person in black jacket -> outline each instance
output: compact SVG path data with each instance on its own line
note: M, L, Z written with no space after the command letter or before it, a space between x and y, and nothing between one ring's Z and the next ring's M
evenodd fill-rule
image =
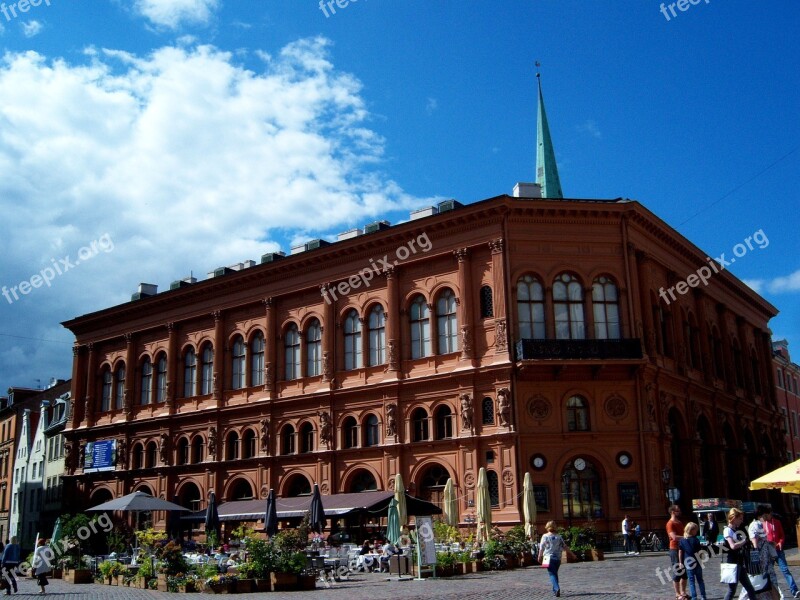
M708 544L714 555L719 554L719 547L716 543L719 535L719 524L716 522L714 513L710 512L707 515L707 520L702 523L702 536L706 539Z

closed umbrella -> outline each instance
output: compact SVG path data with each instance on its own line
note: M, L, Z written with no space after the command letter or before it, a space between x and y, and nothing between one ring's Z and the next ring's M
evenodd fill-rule
M206 511L205 526L206 539L208 540L212 532L217 539L219 538L220 522L215 493L211 491L208 506Z
M397 505L397 500L393 497L390 502L388 509L388 524L386 536L389 542L394 544L398 544L402 535Z
M270 489L267 500L267 507L265 515L265 530L268 536L272 536L276 535L278 531L278 521L276 504L276 500L274 494L274 490Z
M477 528L477 540L481 542L490 540L491 521L491 505L488 486L488 482L485 468L481 467L479 471L478 482L476 490L476 498L478 525Z
M321 534L324 529L326 522L326 518L322 502L318 484L315 483L313 490L310 507L310 527L311 531Z
M395 498L397 502L397 508L399 520L401 528L407 524L407 512L405 492L404 481L403 483L402 475L398 473L395 479Z
M59 541L62 535L62 531L61 520L59 516L55 523L53 532L51 537L50 546L52 548L57 548L58 541Z
M526 472L524 479L523 490L523 508L525 523L525 532L527 537L532 539L535 533L536 511L536 505L531 476L530 472Z
M444 489L443 498L443 506L445 521L449 526L458 527L459 520L458 507L458 502L456 498L453 483L451 478L448 478Z

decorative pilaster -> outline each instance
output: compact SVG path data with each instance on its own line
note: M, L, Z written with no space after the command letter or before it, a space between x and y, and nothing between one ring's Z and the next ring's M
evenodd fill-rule
M175 391L177 387L177 378L179 358L178 353L178 330L174 322L168 322L166 326L168 333L167 365L165 401L168 412L171 415L175 413Z
M126 343L126 357L124 391L123 400L123 410L126 421L131 421L133 414L133 391L136 378L136 368L135 347L132 333L126 333L124 336Z
M223 397L222 388L224 380L224 376L226 357L226 347L224 335L224 320L221 311L215 311L211 314L214 320L214 356L213 369L212 396L215 401L218 408L221 408L223 404Z
M274 391L275 373L275 369L277 350L275 303L273 297L267 297L261 301L265 308L265 317L266 321L265 328L266 333L265 338L265 354L264 377L264 391L271 395Z
M400 346L400 306L398 286L398 275L396 267L388 267L383 271L387 281L387 298L388 305L386 309L386 329L388 370L400 373L400 358L399 354Z

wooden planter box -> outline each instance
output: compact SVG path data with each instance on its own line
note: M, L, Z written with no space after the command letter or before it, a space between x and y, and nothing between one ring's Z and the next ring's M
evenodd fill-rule
M167 578L166 574L160 573L157 576L157 591L164 592L168 592L167 583Z
M576 563L580 561L579 557L576 554L569 550L564 550L562 554L562 565L564 562L569 563Z
M289 591L297 589L298 583L298 575L287 573L270 573L271 591Z
M604 555L602 551L596 549L592 549L591 552L591 556L593 561L603 561L604 559Z
M451 577L455 575L455 566L442 566L440 567L436 567L436 577ZM459 573L460 575L460 570Z
M61 569L53 569L50 574L49 577L53 579L62 579L63 577L63 570Z
M518 558L516 555L504 555L506 562L506 568L511 569L516 568L518 565L519 567Z
M223 583L225 584L214 584L206 585L205 591L214 594L226 594L235 593L235 584Z
M305 591L311 591L316 589L316 578L312 575L298 575L298 589Z
M254 582L256 592L267 592L271 591L271 583L270 579L255 579Z
M236 593L249 593L254 591L255 587L255 583L253 579L241 579L236 581Z
M461 574L467 575L465 574L475 573L475 564L477 563L471 562L465 563L460 563L456 566L461 570Z
M528 552L523 552L520 556L520 566L526 566L524 567L531 566L536 564L532 553Z
M73 569L64 573L63 576L64 581L76 584L89 584L94 583L94 578L91 570L85 569Z
M183 593L195 593L200 592L199 584L192 582L187 582L182 589Z

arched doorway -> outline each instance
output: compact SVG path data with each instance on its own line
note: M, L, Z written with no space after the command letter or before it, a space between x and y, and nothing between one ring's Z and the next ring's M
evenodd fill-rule
M592 462L579 456L566 464L561 474L562 490L562 504L563 516L570 521L574 518L586 519L601 518L604 514L602 500L602 480L599 472Z
M443 466L439 464L433 464L424 469L418 478L419 497L435 504L441 508L443 505L443 492L448 478L451 477L447 469Z

